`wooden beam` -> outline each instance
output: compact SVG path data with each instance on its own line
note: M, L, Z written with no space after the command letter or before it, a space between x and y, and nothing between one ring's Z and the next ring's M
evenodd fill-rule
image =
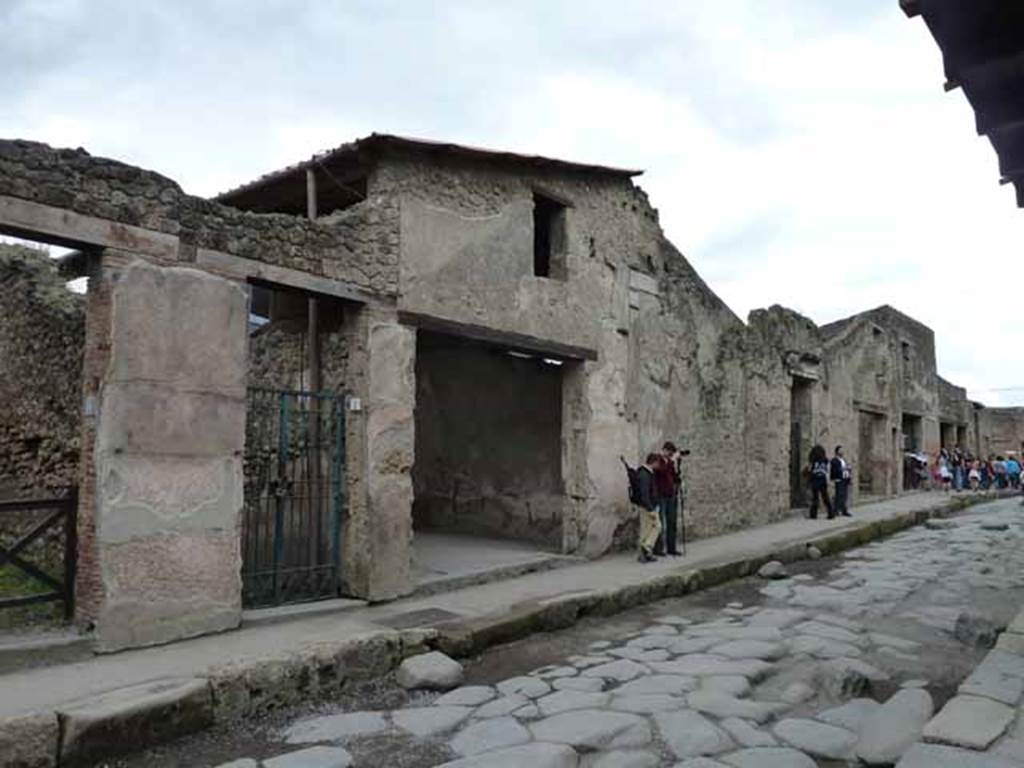
M209 249L198 248L196 258L196 265L227 277L270 286L278 285L330 297L366 304L385 306L394 306L394 300L380 296L368 290L344 281L313 275L307 272L265 263Z
M179 240L177 236L82 214L73 211L8 196L0 196L0 233L22 238L39 240L66 247L82 249L111 247L121 249L163 260L178 260Z
M475 340L516 351L540 355L558 359L583 360L598 360L598 353L596 349L568 344L509 331L505 331L403 310L398 311L399 322L428 331Z

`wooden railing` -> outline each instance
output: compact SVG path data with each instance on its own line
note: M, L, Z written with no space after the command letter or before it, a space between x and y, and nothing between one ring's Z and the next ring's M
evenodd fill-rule
M0 530L8 534L0 539L0 568L11 566L50 590L15 596L0 595L0 610L60 600L64 607L65 618L70 619L73 613L75 573L77 561L77 493L73 488L65 497L32 500L0 501ZM39 542L33 554L29 554L29 546Z

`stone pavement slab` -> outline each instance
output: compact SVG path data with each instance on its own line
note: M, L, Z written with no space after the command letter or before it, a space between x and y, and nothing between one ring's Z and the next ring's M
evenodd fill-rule
M946 703L941 712L926 725L923 732L925 740L980 750L984 750L1005 732L1016 716L1016 711L1012 708L994 700L974 696L958 695Z
M733 746L731 738L709 720L696 712L685 710L680 712L655 714L654 718L661 737L676 756L680 758L694 757L704 755L713 755L730 750Z
M263 768L349 768L352 764L352 757L345 749L338 747L317 746L282 755L263 761Z
M725 756L721 758L726 764L735 768L817 768L815 761L803 753L795 749L778 747L767 747L741 750Z
M443 764L437 768L578 768L578 755L573 749L565 745L545 743L535 743L464 758Z
M917 743L907 751L896 765L896 768L1020 768L1020 764L1016 761L993 755L941 745Z
M379 733L387 729L389 723L382 712L351 712L346 713L310 718L301 721L288 728L284 733L285 741L290 744L314 743L323 741L342 742L347 739Z
M603 710L580 710L559 714L531 724L530 729L538 741L567 744L577 749L592 750L644 746L651 741L652 735L646 718L628 713L611 712Z

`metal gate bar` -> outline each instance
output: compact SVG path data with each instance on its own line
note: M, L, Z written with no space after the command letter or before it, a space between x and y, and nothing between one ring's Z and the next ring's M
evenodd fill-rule
M245 462L245 496L242 543L243 602L250 607L307 601L337 596L340 583L341 561L341 520L344 509L345 432L343 398L333 393L251 387L249 393Z

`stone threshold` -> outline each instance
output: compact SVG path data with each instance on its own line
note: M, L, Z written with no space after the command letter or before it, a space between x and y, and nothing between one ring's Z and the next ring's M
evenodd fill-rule
M551 554L528 562L499 566L465 574L428 578L421 580L408 597L422 597L444 593L479 585L518 577L526 574L553 570L579 564L587 561L583 558L567 555Z
M587 616L608 616L648 603L687 594L755 573L764 564L772 560L791 562L806 559L812 545L826 557L882 538L935 517L944 517L971 505L994 500L993 495L979 495L899 512L877 520L853 520L837 530L828 530L709 560L702 565L653 571L648 578L614 588L576 591L515 603L487 615L398 630L372 629L265 656L239 659L208 669L194 677L151 680L54 706L51 710L0 719L0 752L10 765L44 768L87 764L192 733L218 723L259 715L274 709L338 696L350 682L374 679L390 674L406 657L436 648L454 656L468 656L536 632L565 629Z

